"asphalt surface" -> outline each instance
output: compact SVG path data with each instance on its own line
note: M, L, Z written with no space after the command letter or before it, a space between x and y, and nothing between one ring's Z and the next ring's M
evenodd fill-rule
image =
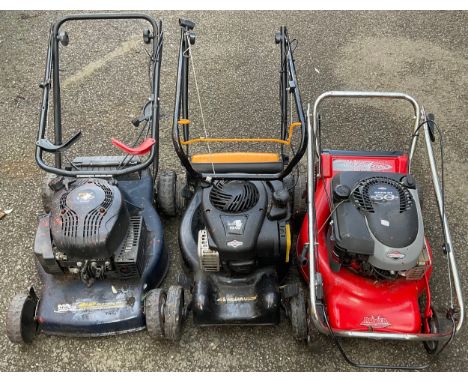
M179 38L178 17L189 18L196 22L197 42L193 52L204 113L210 136L270 136L279 125L278 78L279 52L274 43L274 32L282 25L288 25L291 38L298 39L295 57L304 106L326 90L387 90L408 92L434 113L444 133L445 158L446 206L465 295L468 295L468 261L466 257L468 142L466 118L468 111L468 12L163 12L151 11L151 15L162 18L165 38L161 84L162 113L161 128L161 168L180 168L170 137ZM41 210L39 187L43 174L36 165L33 156L41 95L37 85L43 75L49 26L65 12L0 12L0 108L0 208L14 210L0 224L0 258L2 262L0 282L0 370L89 371L172 371L343 371L356 370L344 362L332 340L318 335L314 350L294 341L286 318L277 328L195 328L189 320L184 327L182 339L178 344L153 342L145 332L108 338L80 339L40 336L30 347L10 344L5 334L5 312L12 296L32 284L39 285L34 265L32 247L36 226L36 213ZM104 28L81 24L69 25L70 45L62 50L63 122L66 137L81 128L85 137L68 155L116 153L109 142L113 134L129 143L137 133L129 122L138 112L148 94L147 59L141 37L143 25L113 24ZM401 103L375 102L369 107L364 102L348 103L329 102L324 115L325 142L327 147L358 149L399 149L408 147L411 126L410 109ZM449 301L445 263L442 255L439 222L430 188L430 179L422 146L416 162L416 176L425 191L425 226L435 252L436 264L431 284L436 306L447 306ZM421 344L411 344L348 340L343 343L351 357L364 363L425 363L428 359ZM468 371L467 331L463 330L448 349L434 361L430 370ZM165 285L173 284L180 265L177 241L177 220L165 221L165 235L168 242L172 265ZM196 94L192 85L191 103L194 137L203 135Z

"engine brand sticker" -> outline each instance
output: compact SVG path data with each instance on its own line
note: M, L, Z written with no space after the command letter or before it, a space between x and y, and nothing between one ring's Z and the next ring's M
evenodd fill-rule
M225 215L221 215L222 222L224 226L225 230L227 234L231 234L242 235L244 232L245 227L247 219L247 216L238 216L234 217Z
M386 256L390 258L395 260L399 260L405 258L406 256L406 255L397 251L392 251L394 252L390 252L386 253Z
M391 326L391 323L384 317L370 315L372 316L365 316L360 324L361 326L365 326L369 328L377 329L386 327Z
M382 226L388 227L390 226L390 222L388 220L382 219L380 221Z
M233 231L240 232L243 226L243 224L242 220L238 219L232 221L227 223L228 228Z
M256 301L258 296L254 295L252 296L224 296L218 297L216 301L220 304L226 304L243 302L247 302Z
M95 301L75 302L71 304L66 303L62 304L58 304L54 312L58 313L79 312L101 310L118 309L127 306L127 300L117 300L115 301L111 301L99 302Z
M87 202L96 198L94 192L90 191L80 191L82 192L78 192L76 199L80 202Z
M229 242L227 242L227 245L231 247L236 248L243 245L243 242L237 241L238 240L233 240Z
M390 202L400 198L397 190L395 188L391 187L381 186L374 187L376 186L374 186L369 189L369 198L373 201L377 203Z
M387 171L392 169L392 164L381 161L370 161L354 159L333 159L333 170L336 171Z

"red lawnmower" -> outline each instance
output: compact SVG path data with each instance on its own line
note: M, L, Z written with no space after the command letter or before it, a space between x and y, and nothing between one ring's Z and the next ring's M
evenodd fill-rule
M297 244L297 254L300 273L309 285L309 341L314 326L322 334L331 334L345 359L354 366L376 368L422 369L430 365L417 366L365 365L354 362L348 357L341 344L339 337L397 340L422 341L428 353L439 354L461 328L464 315L462 292L444 205L443 168L443 153L441 140L442 168L440 183L432 146L436 130L441 135L433 116L425 112L411 96L401 93L331 91L320 95L315 103L312 116L308 115L308 176L307 198L308 210L301 229ZM377 98L406 100L413 106L415 122L409 153L399 152L322 150L319 107L326 98L344 98ZM411 163L421 131L425 138L436 199L441 219L444 242L442 255L447 257L451 299L449 308L444 310L435 309L432 303L429 283L433 266L433 253L424 232L423 218L418 187L411 170Z

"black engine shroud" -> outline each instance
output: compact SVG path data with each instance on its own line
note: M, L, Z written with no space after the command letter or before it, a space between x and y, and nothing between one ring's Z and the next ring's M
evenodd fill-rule
M261 266L284 264L286 260L287 242L289 216L288 199L279 200L283 191L282 183L253 181L232 180L230 181L216 181L212 186L202 190L202 199L201 208L204 222L208 232L209 248L218 252L223 269L236 273L248 273Z
M96 279L107 277L125 279L142 277L147 260L145 252L147 236L147 228L140 208L126 202L121 191L114 181L96 178L72 179L58 178L54 185L58 188L52 196L50 213L41 218L35 240L34 251L44 271L50 274L76 274L88 285Z
M51 232L57 250L66 254L69 260L75 259L79 260L96 259L109 259L122 243L129 227L129 213L123 202L121 193L117 187L104 180L77 180L68 191L64 189L55 194L55 203L51 216Z

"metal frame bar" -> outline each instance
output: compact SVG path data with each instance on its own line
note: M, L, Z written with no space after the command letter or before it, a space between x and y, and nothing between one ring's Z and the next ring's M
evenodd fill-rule
M50 32L46 66L44 80L41 86L43 88L42 103L37 139L44 139L47 130L49 93L52 83L53 89L54 129L54 144L60 145L62 141L61 107L59 61L59 41L57 37L61 26L68 21L103 20L145 20L151 24L153 36L152 44L154 59L152 66L152 88L150 98L153 103L151 121L151 137L155 139L157 143L152 147L149 157L143 162L137 165L117 170L107 170L103 171L91 170L66 170L62 168L62 156L60 152L55 153L55 166L50 166L43 161L43 149L36 145L36 161L43 170L63 176L114 176L132 173L146 168L152 164L158 169L159 157L159 145L160 83L160 73L162 54L162 25L161 21L156 22L153 18L144 14L134 13L97 13L95 14L83 14L66 16L55 23L52 27Z
M312 321L321 334L329 334L328 326L320 319L317 309L315 262L318 244L316 239L315 224L316 219L315 210L315 180L313 174L313 170L315 166L315 150L319 147L316 136L317 128L319 122L318 113L320 103L327 98L372 98L403 99L411 103L415 112L415 120L414 134L410 150L410 162L415 151L417 139L417 130L420 125L421 109L415 99L405 93L337 91L332 91L321 94L315 102L313 110L313 127L310 122L310 104L307 111L308 117L308 142L307 157L308 165L307 170L308 186L307 190L308 202L308 226L309 242L314 244L309 246L309 291ZM464 316L464 307L462 291L446 215L444 213L442 194L432 147L428 126L424 124L424 133L431 170L434 188L446 242L449 247L447 251L453 278L456 295L460 311L459 318L455 330L457 334L462 327ZM414 334L370 332L346 330L333 330L334 334L341 337L363 338L381 340L385 339L390 340L425 341L431 340L435 341L447 340L452 336L452 332L427 334L426 333ZM425 120L425 114L421 117Z
M286 73L281 73L281 79L283 87L281 102L281 108L283 116L287 116L288 106L288 92L293 93L298 117L301 124L301 140L299 149L286 167L280 173L272 174L218 173L201 173L195 170L191 164L187 146L187 151L184 150L180 142L179 126L178 122L181 117L182 112L182 119L188 119L188 84L189 58L186 54L189 47L186 38L186 34L192 30L194 25L191 23L187 24L184 20L178 20L181 27L181 35L179 49L177 80L174 112L173 121L173 132L172 137L175 150L182 164L185 168L189 176L196 179L209 177L213 179L244 179L273 180L282 179L289 174L298 163L306 151L307 136L306 119L302 106L302 102L298 86L295 65L292 51L285 27L281 27L280 31L281 63L282 67L286 64ZM189 125L183 124L183 134L184 140L189 140ZM281 124L281 137L285 134L284 129L288 127L282 117ZM283 62L284 58L284 52L287 52L285 62ZM295 84L292 88L290 84Z

